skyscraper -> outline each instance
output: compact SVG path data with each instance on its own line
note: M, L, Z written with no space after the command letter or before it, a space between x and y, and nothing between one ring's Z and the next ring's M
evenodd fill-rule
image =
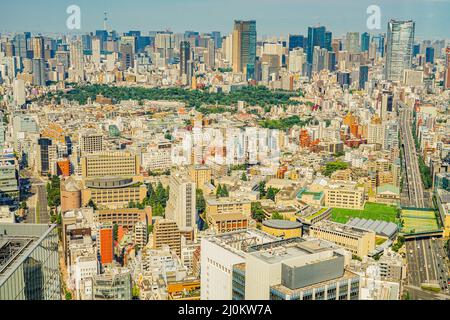
M214 39L215 47L219 49L222 48L222 39L221 32L217 31L213 31L212 33L211 31L211 37Z
M359 77L359 89L362 90L365 88L365 84L368 80L368 76L369 66L365 65L361 65L363 66L360 66Z
M170 176L170 192L169 199L166 210L166 218L175 221L180 229L192 228L196 228L196 185L193 181L189 179L188 175L181 172L176 172Z
M134 59L133 48L131 44L121 44L120 48L121 60L121 64L122 70L127 70L134 67Z
M33 84L37 86L45 86L46 82L45 63L43 59L41 58L36 58L31 61L33 61L32 65L33 69Z
M33 53L33 58L37 59L38 58L44 59L45 57L44 42L44 38L42 37L35 37L31 39L31 45Z
M370 34L366 32L364 32L361 36L361 50L362 52L366 52L369 51L370 39Z
M405 69L411 68L415 29L415 22L411 21L403 21L391 20L388 24L386 63L385 75L387 80L394 81L401 81Z
M15 81L14 79L13 95L14 93L14 100L18 106L20 106L24 105L26 101L25 92L25 85L24 81L20 79L16 79Z
M359 32L348 32L346 36L345 48L349 53L356 54L360 52L360 46L359 41L360 37Z
M427 47L426 50L426 63L429 63L434 64L435 49L432 47Z
M191 59L191 49L190 42L188 41L182 41L180 44L180 76L184 75L183 74L187 75L189 74L188 69L189 64L188 63Z
M326 42L326 28L323 26L319 27L309 27L308 30L308 34L307 55L307 60L308 64L312 65L313 61L314 47L316 47L317 46L321 48L325 48Z
M234 25L233 36L233 62L232 64L234 72L241 72L246 74L247 79L253 79L255 75L248 72L250 70L254 70L255 65L256 61L256 44L257 40L256 21L253 20L249 21L240 21L236 20Z
M83 46L81 40L77 40L72 43L70 47L70 54L71 76L71 80L76 82L85 80L84 79L84 63Z
M375 42L377 46L377 51L380 57L384 57L385 53L385 36L382 34L378 34L380 35L374 36L372 38L372 42Z
M28 43L29 34L25 33L21 33L23 34L18 34L14 37L15 55L20 57L23 58L27 58L27 54L28 46L27 41Z
M101 42L100 38L94 37L92 40L92 56L94 64L98 65L96 66L100 65L101 59Z
M305 37L302 35L289 35L289 51L291 51L297 48L304 48L306 43L305 42Z
M450 89L450 47L447 47L446 50L446 67L444 83L444 89Z

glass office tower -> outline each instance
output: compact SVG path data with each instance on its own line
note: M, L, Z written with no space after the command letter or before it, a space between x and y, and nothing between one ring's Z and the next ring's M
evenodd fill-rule
M247 79L254 79L254 72L256 60L257 35L256 26L256 21L253 20L249 21L235 21L233 33L233 68L234 72L242 72L246 75Z
M9 224L0 224L0 300L61 300L61 290L59 264L58 243L58 232L55 225Z
M412 68L412 57L414 40L415 26L415 22L411 21L403 21L391 20L388 24L387 44L386 61L386 67L385 71L386 79L392 81L401 81L404 70Z

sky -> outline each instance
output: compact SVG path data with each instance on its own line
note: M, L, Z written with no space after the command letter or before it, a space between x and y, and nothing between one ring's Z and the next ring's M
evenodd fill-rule
M333 32L334 36L340 36L349 31L368 32L366 22L369 16L366 12L369 5L378 5L381 10L381 30L371 30L372 33L386 32L387 23L390 18L416 20L416 38L421 39L450 39L450 0L120 0L1 0L0 21L0 32L16 32L30 31L36 33L74 33L66 28L66 21L69 15L65 12L69 5L78 5L81 10L81 29L78 33L90 32L103 27L103 11L108 11L110 29L120 32L131 30L140 30L144 32L169 29L175 32L182 32L192 30L201 32L220 31L225 34L231 33L234 19L256 19L258 35L276 36L291 34L307 34L307 26L323 25Z

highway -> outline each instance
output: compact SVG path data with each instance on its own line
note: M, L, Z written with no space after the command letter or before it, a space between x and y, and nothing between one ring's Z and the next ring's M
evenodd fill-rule
M427 207L425 204L423 184L421 178L418 159L412 132L412 110L405 106L400 111L400 128L402 143L405 165L405 176L406 180L403 186L407 188L408 200L407 206L418 208L423 208Z
M427 239L419 239L408 241L406 243L406 249L408 264L408 284L412 286L420 288L422 284L434 284L439 285L442 293L450 293L447 281L448 281L448 275L447 264L445 260L445 251L444 251L442 239L429 238Z

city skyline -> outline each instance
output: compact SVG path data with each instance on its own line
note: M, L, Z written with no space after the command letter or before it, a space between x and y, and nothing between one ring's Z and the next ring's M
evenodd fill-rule
M339 36L351 31L378 33L385 33L389 19L412 20L416 21L417 39L436 39L449 37L450 22L446 14L450 9L450 0L399 0L394 5L384 0L373 3L365 0L357 2L346 0L337 3L327 0L327 4L316 4L310 0L283 0L279 1L267 0L259 1L247 0L243 3L233 0L222 7L218 1L193 0L188 3L177 0L172 0L165 2L158 0L147 3L141 0L131 0L125 5L100 1L95 3L84 1L59 1L55 4L50 0L45 0L38 3L31 3L21 0L3 4L4 10L0 14L1 25L0 32L30 31L37 33L86 33L103 27L104 10L108 12L108 27L122 33L129 30L140 30L144 31L169 29L175 32L190 30L205 32L217 30L225 34L232 32L232 21L242 19L257 20L258 36L271 36L293 34L306 34L308 25L324 25L335 34ZM66 10L69 5L78 5L81 9L81 30L68 30L66 26L67 15ZM381 29L367 30L366 22L369 16L365 11L369 5L378 5L381 10ZM10 12L20 12L23 18L19 19ZM41 21L46 22L44 27Z

